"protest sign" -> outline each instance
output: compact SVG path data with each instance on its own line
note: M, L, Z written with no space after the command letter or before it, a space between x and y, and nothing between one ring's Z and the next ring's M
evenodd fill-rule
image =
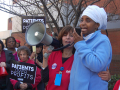
M38 21L43 22L45 25L46 23L46 21L44 16L22 16L22 33L25 33L28 28L29 28L30 24L31 24Z
M21 82L34 84L35 83L36 71L36 65L22 62L14 61L11 62L10 76L11 79L17 80Z

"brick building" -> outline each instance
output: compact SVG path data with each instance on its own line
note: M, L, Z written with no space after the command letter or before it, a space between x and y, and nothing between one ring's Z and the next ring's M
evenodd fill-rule
M120 29L110 29L112 30L108 30L108 36L110 40L112 47L112 54L113 52L112 61L110 67L110 71L111 75L115 74L119 74L120 76L120 39L119 41L120 35ZM101 32L104 34L107 32L103 31Z

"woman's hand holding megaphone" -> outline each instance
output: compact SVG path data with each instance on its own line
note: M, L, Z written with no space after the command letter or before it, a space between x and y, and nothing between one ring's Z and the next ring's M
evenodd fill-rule
M54 47L50 45L51 46L48 46L44 45L43 48L43 58L47 59L52 52L52 51L54 48Z
M6 67L6 63L5 62L1 62L0 65L0 67Z
M43 66L42 67L43 69L47 67L48 65L48 58L54 48L55 47L49 46L44 45L43 48Z

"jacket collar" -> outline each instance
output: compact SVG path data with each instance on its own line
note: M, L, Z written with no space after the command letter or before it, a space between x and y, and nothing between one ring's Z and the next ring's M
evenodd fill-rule
M96 36L101 30L99 30L95 31L95 32L90 34L85 37L84 35L83 38L86 42L87 41L90 40Z

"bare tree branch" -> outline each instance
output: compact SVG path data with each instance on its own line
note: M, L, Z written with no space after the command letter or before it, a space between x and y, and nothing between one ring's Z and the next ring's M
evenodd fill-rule
M55 20L52 16L50 12L47 8L43 0L41 0L42 5L43 3L44 8L48 13L54 23L54 24L58 31L59 31L59 28Z
M103 6L106 10L110 9L108 13L108 21L113 20L113 19L116 20L120 19L120 17L118 13L119 8L115 1L115 0L83 0L14 0L12 3L14 2L14 4L8 4L7 4L4 0L0 1L0 10L4 12L19 16L19 17L26 16L45 16L46 18L46 22L52 32L54 26L58 31L59 33L59 27L62 27L68 24L69 24L74 27L76 27L77 26L79 22L79 18L86 6L87 7L90 3L90 5L97 4L99 3L102 8ZM101 3L102 1L102 5Z
M101 0L95 0L97 1L93 1L90 5L92 5L100 1Z
M76 16L75 14L75 21L74 19L73 27L76 27L77 24L81 13L81 5L83 0L80 0L78 4Z
M58 5L57 7L52 1L50 1L55 7L57 9L58 13L59 17L60 16L63 26L65 26L65 24L62 16L59 8L58 9Z

